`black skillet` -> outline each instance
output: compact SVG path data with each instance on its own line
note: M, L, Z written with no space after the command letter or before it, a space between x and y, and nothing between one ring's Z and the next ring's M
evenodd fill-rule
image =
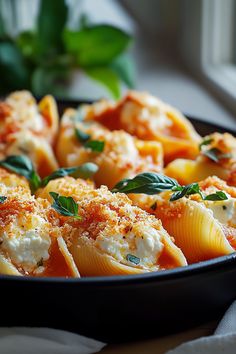
M133 276L99 277L75 279L51 278L36 278L9 276L0 275L0 301L1 307L0 326L44 326L65 329L108 342L118 342L155 337L180 331L220 317L236 297L236 253L231 255L172 270ZM223 132L227 130L222 127L190 118L196 128L201 135L205 135L215 131ZM59 101L60 112L69 106L77 106L79 102ZM236 132L232 132L235 136Z

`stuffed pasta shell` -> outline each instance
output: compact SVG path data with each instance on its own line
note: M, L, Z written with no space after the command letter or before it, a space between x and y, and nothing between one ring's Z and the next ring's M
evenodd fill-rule
M222 179L227 181L228 184L236 186L236 139L231 134L227 133L222 134L218 133L213 133L203 139L201 144L199 146L199 153L195 161L184 159L177 159L166 166L165 170L165 174L178 180L182 184L187 184L199 181L206 178L210 175L215 175Z
M28 156L33 162L40 175L43 177L49 174L59 167L52 149L51 143L53 143L58 129L58 116L56 104L54 100L51 96L47 96L42 100L38 107L32 95L26 91L20 91L9 95L4 102L0 102L0 160L10 155L18 155L23 154Z
M68 227L60 227L56 213L51 207L49 202L40 198L36 200L30 193L30 189L24 184L28 183L22 178L6 172L0 171L0 274L35 276L66 276L78 277L79 273L72 257L62 237L63 234L69 232ZM15 182L20 182L16 187Z
M160 221L139 208L132 205L132 202L123 194L113 194L104 186L96 190L83 182L77 189L73 189L71 195L78 205L80 219L71 217L61 216L61 224L72 227L73 232L64 235L65 241L69 249L82 276L118 275L127 274L135 274L172 268L187 265L186 260L181 251L174 243L173 240L163 228ZM65 178L62 191L60 183L53 181L49 182L46 194L42 190L40 196L47 197L52 202L49 191L66 193L66 184L71 191L71 178Z
M42 137L48 141L51 145L55 141L56 135L58 131L59 119L56 101L55 101L53 97L49 95L44 97L38 104L32 95L29 91L16 91L11 94L6 98L5 103L7 107L9 113L1 123L1 129L7 129L16 131L19 130L26 130L30 131L34 134Z
M62 120L56 150L58 160L61 166L69 167L79 165L86 162L93 162L99 167L98 171L94 176L94 181L98 186L104 184L111 187L119 180L139 173L145 170L158 172L162 170L163 164L163 155L161 143L154 141L142 141L121 130L110 131L99 123L93 122L76 121L76 111L71 109L67 110Z
M86 120L96 120L112 130L122 129L142 140L158 141L162 143L164 151L165 162L171 161L178 157L193 158L198 154L198 144L200 137L197 133L192 125L179 111L147 93L142 93L130 91L119 103L113 104L104 100L89 106L84 106L83 113Z
M162 221L163 227L167 230L169 234L175 238L176 245L180 247L189 263L193 263L229 254L236 251L236 188L228 186L225 182L217 177L208 177L207 179L199 183L202 195L196 194L190 195L175 201L170 201L170 192L164 192L154 197L147 197L146 200L141 201L144 208L153 214ZM155 208L153 208L153 202L155 202ZM136 199L137 204L140 201ZM217 200L214 200L217 195Z

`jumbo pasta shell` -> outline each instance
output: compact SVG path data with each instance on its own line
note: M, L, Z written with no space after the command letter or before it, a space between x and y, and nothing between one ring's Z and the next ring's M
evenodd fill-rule
M39 136L35 136L32 132L28 131L20 131L14 134L14 139L7 147L5 153L6 156L13 155L22 155L22 151L31 159L41 177L44 177L48 175L58 168L58 164L51 146L45 139Z
M137 267L133 267L122 264L109 255L102 252L94 246L92 241L85 237L81 237L74 241L70 249L70 251L80 272L82 276L91 276L114 275L121 275L138 274L145 273L149 271L148 269L142 269ZM162 241L164 245L163 250L158 259L157 264L160 270L163 269L171 269L173 268L187 265L187 262L181 250L174 244L169 236L164 234Z
M79 237L72 245L69 249L74 259L77 266L80 271L81 276L85 276L122 275L137 274L146 273L146 270L128 266L120 263L110 256L101 252L93 245L92 241L84 237Z
M101 101L85 108L85 112L87 111L86 119L99 121L102 124L112 130L122 129L142 140L160 141L163 145L165 161L166 163L178 157L187 158L195 158L199 153L198 145L201 139L191 123L181 112L149 94L144 92L129 91L125 97L121 101L116 104L111 105L108 100L107 102Z
M169 218L166 218L158 212L157 213L161 219L164 227L168 232L171 235L175 238L175 242L178 247L180 247L189 263L193 263L229 254L235 250L231 247L224 234L221 226L213 216L210 211L198 202L187 200L185 204L181 209L180 214Z

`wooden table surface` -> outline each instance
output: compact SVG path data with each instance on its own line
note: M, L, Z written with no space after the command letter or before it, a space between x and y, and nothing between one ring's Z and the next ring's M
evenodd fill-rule
M214 322L211 322L196 328L187 331L172 335L150 340L139 342L128 343L116 345L109 345L104 348L100 353L109 354L129 354L133 353L138 354L146 354L144 353L153 354L165 354L168 350L172 349L185 342L204 336L212 335L218 323Z

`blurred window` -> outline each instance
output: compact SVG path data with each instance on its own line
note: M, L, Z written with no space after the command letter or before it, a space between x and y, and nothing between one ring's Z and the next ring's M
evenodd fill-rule
M203 79L228 106L232 110L236 113L236 4L235 0L192 0L194 1L183 0L183 11L182 36L181 43L182 51L185 61L190 68L194 68L195 72L201 75Z

